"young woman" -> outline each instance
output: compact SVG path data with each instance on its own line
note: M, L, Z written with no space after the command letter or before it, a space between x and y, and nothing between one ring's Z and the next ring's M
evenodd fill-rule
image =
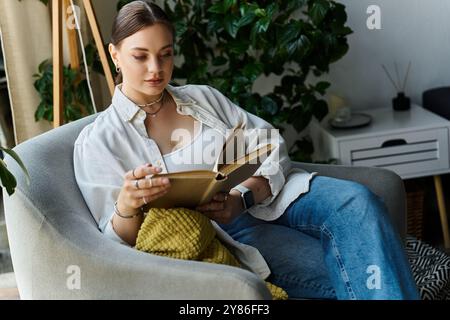
M278 158L268 157L254 175L226 194L217 194L212 202L196 208L212 220L222 241L228 243L243 265L265 279L285 289L291 298L368 299L418 299L418 293L400 240L389 220L387 209L381 199L361 184L318 175L293 168L283 140L280 136L274 153ZM244 123L246 129L274 129L270 124L234 104L216 89L206 85L189 85L178 87L169 85L174 65L174 28L161 8L147 1L135 1L121 8L114 22L109 51L119 73L118 83L110 106L91 124L85 127L75 143L74 160L76 179L86 201L102 232L112 239L130 246L134 245L139 228L144 218L144 207L151 207L152 201L164 195L170 187L170 181L151 176L158 173L200 169L212 169L213 163L205 161L201 162L177 161L186 150L193 150L197 144L208 141L213 136L222 136L239 122ZM176 144L173 137L176 130L183 130L190 139ZM216 146L220 149L223 141L216 139Z

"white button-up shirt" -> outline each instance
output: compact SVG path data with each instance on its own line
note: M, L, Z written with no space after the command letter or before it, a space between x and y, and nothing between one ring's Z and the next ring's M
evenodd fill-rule
M144 123L147 114L122 93L120 84L115 90L111 105L96 118L94 122L84 127L74 144L74 167L76 180L87 204L101 231L110 238L121 243L126 244L112 229L111 220L114 213L113 207L123 184L125 173L147 162L162 168L163 173L167 172L163 156L156 142L149 137ZM239 122L243 123L246 130L257 129L274 129L271 124L236 105L216 89L205 85L188 85L177 87L169 85L165 87L174 100L177 106L176 110L179 114L188 115L218 131L224 136ZM253 175L268 178L272 196L247 210L254 217L268 221L273 220L281 216L290 203L303 193L309 190L310 181L316 173L309 173L298 168L293 168L288 155L284 139L279 135L275 144L276 148ZM213 221L219 238L231 248L233 253L247 269L251 270L265 279L271 272L258 249L235 241ZM263 136L256 147L269 141L270 137Z

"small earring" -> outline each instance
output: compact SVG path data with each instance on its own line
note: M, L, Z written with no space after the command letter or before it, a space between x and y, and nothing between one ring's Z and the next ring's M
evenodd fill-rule
M116 66L116 72L119 73L120 71L120 67Z

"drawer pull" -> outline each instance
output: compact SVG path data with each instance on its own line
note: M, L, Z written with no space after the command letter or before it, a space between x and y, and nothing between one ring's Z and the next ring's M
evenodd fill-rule
M407 142L403 139L391 139L393 140L388 140L384 142L383 143L381 147L384 148L384 147L388 147L402 145L407 144Z

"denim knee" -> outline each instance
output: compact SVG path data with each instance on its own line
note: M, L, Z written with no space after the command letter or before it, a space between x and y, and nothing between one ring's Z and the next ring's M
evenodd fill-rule
M354 215L354 218L360 217L364 216L365 219L372 218L378 219L380 215L384 215L387 211L385 204L381 198L372 191L366 186L360 183L352 181L348 181L346 187L345 185L346 190L345 191L347 195L346 200L339 204L336 211L341 211L345 210L347 215Z

